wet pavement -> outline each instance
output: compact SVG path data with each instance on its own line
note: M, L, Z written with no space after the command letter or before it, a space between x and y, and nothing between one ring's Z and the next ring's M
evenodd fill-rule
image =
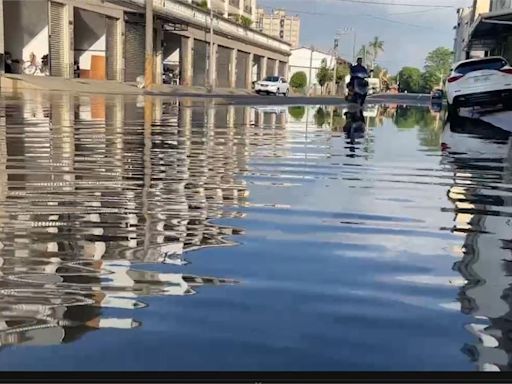
M441 114L426 107L370 104L362 117L367 130L347 138L347 107L311 106L280 107L216 105L214 100L180 100L165 98L26 93L0 96L0 370L326 370L330 371L419 370L510 370L511 343L512 155L510 133L481 120L463 118L444 123Z

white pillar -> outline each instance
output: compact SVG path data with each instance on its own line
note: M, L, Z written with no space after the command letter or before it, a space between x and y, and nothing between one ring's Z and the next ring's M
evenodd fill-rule
M163 80L162 81L163 69L163 46L162 48L163 40L163 30L162 21L158 20L156 23L156 36L155 59L155 77L156 75L155 84L162 84Z
M252 88L252 84L253 78L252 79L253 66L254 54L249 52L248 59L246 66L246 87L247 89L251 89Z
M63 20L64 26L64 45L66 48L64 51L64 59L67 64L67 68L65 68L65 78L74 78L74 7L70 4L66 4L64 14L67 15L66 20Z
M181 85L190 86L192 85L193 73L193 55L194 37L181 37L180 58L180 77Z
M260 80L266 77L267 65L267 57L263 56L260 58L259 73L259 80Z
M4 29L3 4L3 0L0 0L0 61L1 59L0 66L0 73L4 73L5 56L4 58L5 53L4 36Z
M229 80L230 88L236 88L237 68L238 49L232 49L231 52L230 57L229 76Z
M274 66L272 75L278 75L279 73L279 60L275 59L277 60L274 60Z

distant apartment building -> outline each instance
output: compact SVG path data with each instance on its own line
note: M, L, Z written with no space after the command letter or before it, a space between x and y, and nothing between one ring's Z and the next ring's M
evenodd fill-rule
M208 8L212 8L217 15L232 19L236 18L240 16L244 16L251 19L253 23L252 25L254 28L254 21L256 17L256 0L206 0L206 4ZM205 3L205 0L187 0L188 2L193 4L197 6L200 6Z
M293 49L299 47L300 37L300 17L287 15L284 10L274 10L267 14L264 9L257 9L256 14L256 29L271 36L276 37L290 44Z

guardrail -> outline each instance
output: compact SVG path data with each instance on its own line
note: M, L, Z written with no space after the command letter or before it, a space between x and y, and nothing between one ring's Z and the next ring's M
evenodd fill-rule
M291 45L287 43L252 29L246 28L234 22L218 16L214 16L213 25L215 31L221 33L230 35L232 38L260 45L272 50L281 52L285 54L290 54ZM209 28L210 24L210 17L209 12L195 7L189 4L179 0L154 0L154 10L157 14L160 12L174 19L178 18L196 26ZM146 0L131 0L130 2L135 3L143 7Z

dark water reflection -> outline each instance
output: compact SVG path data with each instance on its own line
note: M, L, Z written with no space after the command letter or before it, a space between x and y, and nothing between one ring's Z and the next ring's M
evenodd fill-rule
M34 94L1 97L0 104L0 368L6 370L133 370L509 370L510 275L511 159L509 133L465 119L445 126L439 114L424 108L370 105L364 115L367 131L353 140L346 139L347 109L324 107L237 107L187 100Z

